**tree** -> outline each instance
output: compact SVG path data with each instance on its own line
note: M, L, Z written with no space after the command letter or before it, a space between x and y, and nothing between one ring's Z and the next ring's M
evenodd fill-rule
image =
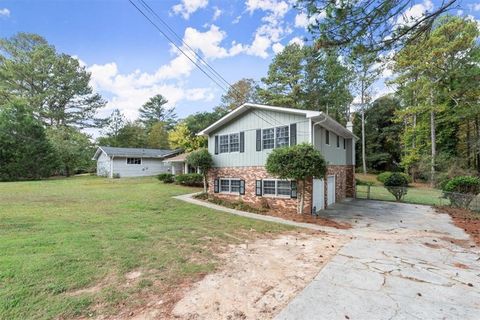
M0 181L12 181L24 179L38 179L50 176L57 167L57 158L54 150L47 138L42 124L34 117L24 101L16 100L10 100L0 111Z
M194 167L198 168L203 176L204 186L204 192L206 193L208 189L207 175L209 171L213 165L213 159L211 155L207 149L203 148L192 152L186 157L186 163Z
M403 197L407 194L408 188L408 181L406 177L402 174L397 172L395 172L386 178L386 179L384 183L385 188L395 197L396 201L401 201Z
M312 47L304 47L305 57L304 102L303 104L306 109L322 111L328 114L341 123L345 124L348 121L350 104L353 99L350 88L354 79L352 70L345 64L339 61L339 56L337 50L321 50L319 51Z
M227 93L222 95L221 100L221 105L214 110L223 114L224 114L238 107L247 102L255 103L259 101L258 92L258 86L253 79L246 78L242 78L230 86Z
M91 157L94 152L94 148L88 136L77 129L68 127L61 127L59 128L49 128L47 131L47 136L52 145L55 150L59 164L60 173L68 177L77 172L87 172L91 169L92 165Z
M186 125L192 136L196 135L197 133L206 128L222 117L225 113L215 111L213 112L198 112L194 114L187 116L182 122Z
M169 143L172 148L180 148L186 151L192 151L206 146L206 141L205 137L196 136L192 134L185 122L181 122L174 127L174 129L169 132L168 139Z
M403 125L395 121L396 115L401 108L399 100L392 95L386 95L375 100L365 111L365 115L366 163L368 168L377 171L397 171L400 166L402 151L399 139L403 132ZM357 116L354 120L354 131L357 136L361 136L361 119ZM356 158L361 158L361 150L357 149L357 153Z
M320 152L314 148L311 144L305 143L288 147L274 149L268 156L266 164L266 168L267 172L281 179L292 179L301 182L300 204L296 211L299 213L303 213L307 179L314 177L323 178L326 172L326 163Z
M125 125L120 129L118 134L115 140L116 147L144 148L146 148L148 144L147 141L147 134L145 128L142 124L137 121L127 121Z
M161 94L157 94L149 99L139 110L139 119L145 126L148 129L156 123L161 122L165 123L167 130L171 129L174 125L176 121L176 115L173 108L169 109L164 106L169 102Z
M0 39L0 97L8 101L18 97L26 100L36 116L47 126L62 126L95 127L96 111L106 104L99 94L94 93L92 88L89 84L91 78L90 73L86 71L85 67L80 65L78 60L68 55L57 53L54 47L48 44L46 40L36 34L20 33L8 39Z
M302 90L304 76L303 73L304 51L298 44L292 44L285 47L283 51L276 55L269 67L267 77L261 79L267 88L261 88L258 93L260 98L267 104L297 108L303 108L302 99L303 95Z
M297 7L306 13L311 22L308 28L317 40L317 46L321 48L339 47L345 50L357 47L362 47L371 52L385 51L400 46L403 42L418 38L428 33L436 19L454 5L457 0L449 0L427 8L420 16L410 12L415 3L409 0L369 0L347 1L315 0L298 0Z
M119 109L114 109L111 114L109 118L105 119L105 124L103 127L103 133L110 137L115 138L117 137L120 131L124 126L126 121L124 116Z
M168 133L163 122L158 122L154 124L153 124L148 133L147 138L147 143L149 148L165 149L169 149Z
M480 49L476 40L479 34L478 27L475 22L458 17L445 16L436 23L431 33L421 41L412 41L395 56L395 71L399 74L395 81L399 86L399 94L403 99L405 110L398 115L415 126L415 146L407 140L412 135L406 130L403 139L406 154L413 150L422 157L430 159L430 181L433 186L435 182L438 163L437 159L440 155L452 158L457 157L465 140L457 134L462 129L471 132L469 125L473 126L480 113L478 106L480 94L478 83L480 79ZM466 150L472 146L467 143Z

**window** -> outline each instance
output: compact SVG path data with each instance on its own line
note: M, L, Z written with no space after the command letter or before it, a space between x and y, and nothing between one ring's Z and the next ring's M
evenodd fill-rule
M229 151L229 136L227 135L220 135L219 137L220 153L228 153Z
M229 136L230 146L229 152L238 152L240 148L239 132L234 134L230 134Z
M273 149L274 147L275 139L274 134L274 128L270 128L268 129L264 129L262 133L263 133L263 149Z
M337 135L336 138L337 136L337 142L336 140L337 144L336 142L337 148L340 148L340 136Z
M220 179L220 192L229 193L235 193L240 194L241 185L241 181L238 179Z
M240 191L240 180L230 180L230 192L233 193L239 193Z
M276 195L275 189L276 181L274 180L263 180L263 194L266 195Z
M127 158L127 164L141 165L141 158Z
M346 140L344 137L343 142L343 148L345 151L346 147Z
M288 196L290 196L291 192L291 182L289 181L282 181L278 180L277 183L277 195Z
M289 128L288 126L285 126L281 127L277 127L276 130L276 147L278 148L286 146L290 145L289 144Z
M226 180L222 179L220 181L220 192L230 192L230 180Z
M292 182L287 180L263 180L263 195L287 197L291 197L291 188Z
M330 133L327 129L326 131L326 136L325 136L326 138L326 142L325 142L328 146L330 143Z

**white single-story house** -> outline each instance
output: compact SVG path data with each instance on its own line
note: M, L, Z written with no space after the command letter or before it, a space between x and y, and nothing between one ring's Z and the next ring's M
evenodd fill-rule
M164 162L170 164L171 166L171 170L170 172L175 175L181 174L192 173L199 173L198 169L187 164L186 159L189 153L183 153L176 156L165 159Z
M124 148L99 146L92 159L97 161L97 175L111 178L116 176L123 177L153 176L162 173L166 173L171 171L171 164L163 162L166 158L177 156L182 150L151 149L139 148Z

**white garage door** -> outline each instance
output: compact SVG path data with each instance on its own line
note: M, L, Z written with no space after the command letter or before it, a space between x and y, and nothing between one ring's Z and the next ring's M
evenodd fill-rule
M318 211L324 209L324 180L322 179L313 179L313 207L314 205L316 211Z
M328 176L327 181L327 205L330 205L335 203L335 176L331 175L333 176Z

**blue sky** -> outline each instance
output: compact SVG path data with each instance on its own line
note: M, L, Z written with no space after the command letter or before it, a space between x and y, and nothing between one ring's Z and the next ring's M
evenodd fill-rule
M7 37L21 31L37 33L43 36L60 51L76 56L92 73L92 84L108 101L108 106L100 113L107 116L113 108L119 108L129 119L134 119L140 106L150 97L158 93L165 95L180 117L199 111L210 110L219 103L223 91L207 78L176 50L169 43L127 0L120 0L10 1L0 0L0 37ZM298 42L309 36L305 28L308 22L305 15L293 8L294 0L240 0L236 1L196 0L145 0L188 44L196 50L224 77L231 83L245 77L258 80L267 73L268 66L273 56L289 43ZM469 15L480 20L480 0L460 1L453 14ZM413 15L435 6L436 2L420 0L410 10ZM385 92L386 88L379 82L376 89L377 94Z

